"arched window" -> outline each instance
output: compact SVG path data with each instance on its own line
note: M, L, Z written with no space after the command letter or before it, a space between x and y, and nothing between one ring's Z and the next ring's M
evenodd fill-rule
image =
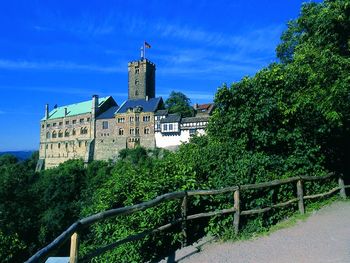
M46 134L46 138L49 139L50 137L50 132L47 132Z
M58 137L61 138L63 137L63 132L60 130L58 133Z
M80 134L87 134L88 133L88 129L86 127L82 127L80 130Z
M119 135L124 135L124 131L121 127L119 130Z
M76 130L74 128L72 131L72 135L76 135Z
M58 148L60 148L61 144L59 142L58 144Z
M147 126L145 129L144 127L144 134L150 134L150 130Z
M67 129L66 128L64 136L67 137L69 137L69 130Z
M56 131L53 131L52 134L52 138L56 138L57 136L57 135Z

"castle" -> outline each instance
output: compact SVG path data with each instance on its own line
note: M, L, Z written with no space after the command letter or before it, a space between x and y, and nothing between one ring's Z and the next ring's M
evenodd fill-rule
M83 159L85 163L95 160L107 160L117 158L119 150L141 146L147 148L175 148L183 142L188 142L190 137L195 134L204 134L208 119L213 109L213 104L194 105L195 117L182 118L180 114L169 114L164 107L163 98L155 96L155 77L156 65L142 56L138 61L128 62L128 99L120 105L110 96L101 98L94 94L91 100L69 105L54 108L50 111L48 103L45 107L45 114L40 123L40 137L39 160L37 166L37 170L52 168L69 159Z

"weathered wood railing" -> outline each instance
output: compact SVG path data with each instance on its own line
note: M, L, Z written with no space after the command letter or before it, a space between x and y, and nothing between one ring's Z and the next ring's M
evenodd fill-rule
M159 196L152 200L139 204L105 211L82 219L74 223L51 243L47 246L39 251L30 258L26 263L40 262L44 262L49 256L53 254L71 237L70 258L70 263L82 262L86 262L97 256L122 244L129 242L138 240L150 234L154 234L167 229L177 224L182 223L183 240L182 245L185 246L187 242L187 221L195 219L230 213L234 213L234 231L238 234L240 223L240 216L262 213L266 212L274 208L285 207L298 201L298 209L301 214L305 214L304 200L313 199L327 196L339 191L341 197L346 199L346 188L350 188L350 185L345 185L342 177L337 178L339 186L332 189L327 192L312 195L304 196L303 186L303 182L310 181L319 181L335 177L333 173L322 177L303 176L271 181L269 182L236 186L213 190L202 190L173 192ZM178 218L168 224L133 235L127 237L116 242L100 248L78 260L79 242L79 233L82 229L102 220L123 215L132 214L136 212L145 210L149 208L154 207L164 202L176 199L182 199L181 212L181 218ZM241 211L240 206L240 193L249 190L253 190L293 183L296 182L297 192L297 197L285 202L272 205L267 207L256 209ZM207 212L189 215L188 212L188 197L192 196L211 195L223 194L226 193L233 193L234 201L232 208L224 209L217 211Z

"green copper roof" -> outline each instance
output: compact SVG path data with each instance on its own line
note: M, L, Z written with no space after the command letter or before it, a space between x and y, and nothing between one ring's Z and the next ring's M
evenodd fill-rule
M67 108L67 113L66 117L67 117L88 113L90 113L92 109L92 99L90 100L78 103L62 106L57 108L50 111L49 114L48 120L65 117L65 108ZM99 98L99 108L107 99L111 97L110 96L102 98ZM41 119L45 121L45 117Z

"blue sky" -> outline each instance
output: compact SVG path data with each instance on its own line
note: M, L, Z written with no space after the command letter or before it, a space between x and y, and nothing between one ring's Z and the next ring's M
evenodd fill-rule
M140 55L140 47L145 39L153 47L147 50L147 57L157 65L156 80L156 93L165 99L172 90L184 92L194 104L212 101L217 88L224 82L231 83L240 80L243 76L252 75L258 70L272 62L276 61L275 48L288 21L297 17L303 1L293 0L242 0L212 1L206 0L148 1L77 1L34 1L2 1L0 12L0 151L11 150L30 150L39 148L39 123L44 113L44 104L63 105L90 99L94 93L101 96L112 95L119 105L127 98L127 62L138 59Z

